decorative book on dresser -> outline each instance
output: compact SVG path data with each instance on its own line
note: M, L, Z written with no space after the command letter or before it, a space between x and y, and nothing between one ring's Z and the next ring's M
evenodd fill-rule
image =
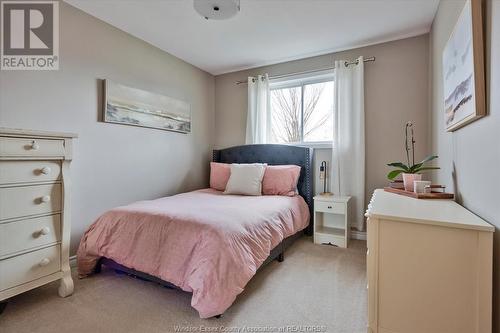
M368 333L490 333L492 328L492 251L494 227L451 200L428 200L416 199L378 190L376 190L368 207L367 237L368 241L367 263L368 293Z
M69 172L69 165L72 158L72 139L77 136L73 134L0 128L0 301L56 280L61 280L58 292L62 298L72 294L73 286L69 264L70 229Z

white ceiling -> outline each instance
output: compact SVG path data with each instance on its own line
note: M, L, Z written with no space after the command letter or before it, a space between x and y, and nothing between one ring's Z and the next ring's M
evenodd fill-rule
M215 75L265 65L312 56L428 33L440 0L241 0L241 11L237 16L225 21L205 20L194 11L192 0L64 0L72 5L88 13L192 64Z

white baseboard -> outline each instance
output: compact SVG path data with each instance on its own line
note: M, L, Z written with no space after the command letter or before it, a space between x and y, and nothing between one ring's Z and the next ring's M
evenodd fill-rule
M74 256L70 256L69 259L70 268L75 268L77 265L77 259L76 255L72 255Z
M367 240L367 237L366 232L354 230L351 230L351 239L363 240Z

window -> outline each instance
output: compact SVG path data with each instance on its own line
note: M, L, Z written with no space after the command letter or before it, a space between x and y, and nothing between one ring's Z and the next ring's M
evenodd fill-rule
M328 74L311 78L291 80L271 83L271 94L270 98L271 110L271 137L272 143L330 143L333 139L333 119L334 97L334 82L332 74Z

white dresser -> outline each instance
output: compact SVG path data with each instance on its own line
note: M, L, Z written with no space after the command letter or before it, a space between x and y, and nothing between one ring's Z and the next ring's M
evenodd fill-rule
M420 200L376 190L369 205L367 213L368 239L367 265L368 289L368 333L490 333L492 316L492 244L494 227L451 200Z
M69 175L69 164L72 158L72 139L77 136L72 134L0 128L0 302L18 294L56 280L60 280L59 295L65 297L73 293L73 284L69 264L70 226Z

